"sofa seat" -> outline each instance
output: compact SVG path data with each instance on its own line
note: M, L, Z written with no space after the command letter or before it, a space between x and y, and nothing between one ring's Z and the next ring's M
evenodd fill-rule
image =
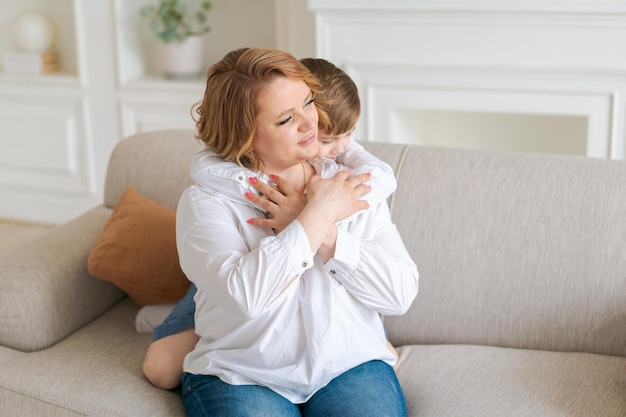
M555 417L559 416L602 417L626 417L626 358L584 353L570 353L469 345L413 345L399 348L400 358L396 371L407 399L409 416L447 417L456 416L497 417Z
M129 298L125 298L94 321L49 348L35 352L22 352L0 346L0 360L2 367L0 374L0 404L11 404L11 416L33 417L42 415L63 417L84 416L115 417L130 416L168 417L185 415L180 392L162 390L152 386L143 375L142 362L151 339L150 334L138 334L135 329L134 320L138 308ZM61 379L59 375L72 375ZM0 408L0 415L5 416Z
M581 416L624 417L626 413L626 358L584 353L570 353L471 345L410 345L398 347L400 357L396 370L407 400L408 415L424 417L473 416L540 417ZM0 404L5 401L20 405L18 416L50 415L63 416L185 416L180 392L157 389L148 382L142 372L141 364L151 338L150 334L137 334L133 320L139 308L126 297L100 317L74 334L45 350L27 353L0 347L0 361L5 365L0 376ZM61 374L73 375L73 378L57 378Z

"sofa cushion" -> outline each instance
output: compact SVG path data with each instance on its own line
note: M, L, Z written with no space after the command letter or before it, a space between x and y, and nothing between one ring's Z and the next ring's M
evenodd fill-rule
M185 416L181 395L178 390L170 391L157 388L150 384L142 372L142 362L151 339L150 335L136 333L133 323L138 308L130 299L126 298L100 317L62 341L45 350L31 353L24 353L0 347L0 361L2 368L0 375L0 416L120 416L129 417L140 416L163 417Z
M110 282L126 292L138 306L174 302L184 296L190 284L179 265L175 236L175 210L162 206L142 195L135 188L128 188L116 206L102 233L91 251L88 261L89 272L94 276Z
M431 417L473 416L490 417L555 417L559 416L582 417L594 416L621 417L626 415L626 358L584 353L570 353L504 348L471 345L413 345L400 348L400 359L395 368L405 395L409 416Z

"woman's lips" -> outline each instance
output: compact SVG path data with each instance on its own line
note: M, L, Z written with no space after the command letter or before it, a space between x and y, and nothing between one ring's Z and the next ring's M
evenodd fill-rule
M315 135L311 135L311 136L302 141L297 144L302 145L304 146L309 145L312 143L316 140L316 136Z

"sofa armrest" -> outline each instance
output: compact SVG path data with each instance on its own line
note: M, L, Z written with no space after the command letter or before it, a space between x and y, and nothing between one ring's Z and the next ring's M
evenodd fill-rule
M124 293L111 284L91 276L87 270L87 260L92 247L113 210L99 206L68 222L55 227L40 237L0 254L0 345L23 351L34 351L46 348L62 339L98 316L124 297Z

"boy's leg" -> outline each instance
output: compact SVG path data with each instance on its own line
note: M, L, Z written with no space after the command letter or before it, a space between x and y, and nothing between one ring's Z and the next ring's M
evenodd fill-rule
M179 385L182 372L184 358L194 347L199 338L195 333L195 324L194 320L195 310L194 296L197 288L192 284L186 295L181 299L163 323L154 329L154 338L147 352L143 367L144 373L150 382L159 388L172 389Z
M183 362L185 357L195 346L198 340L194 327L181 332L168 336L162 338L152 342L147 351L143 366L144 373L150 382L157 387L165 389L172 389L178 387L183 371Z

